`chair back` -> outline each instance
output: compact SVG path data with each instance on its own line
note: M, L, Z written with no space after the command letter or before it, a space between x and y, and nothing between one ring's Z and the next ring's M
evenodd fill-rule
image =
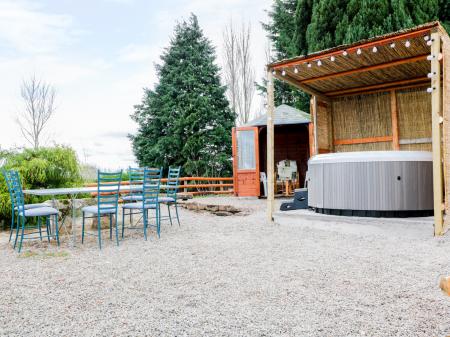
M21 216L24 211L24 198L20 176L17 170L10 170L10 175L9 175L11 191L11 197L12 203L14 207L17 207L18 212Z
M168 197L173 197L176 201L179 183L179 179L181 171L181 166L177 166L179 167L169 167L169 171L168 174L166 192Z
M143 184L144 176L144 168L137 168L129 167L128 170L129 177L129 181L130 185L141 185ZM128 196L132 197L137 196L142 196L142 191L140 190L131 190L130 188L128 195Z
M142 192L143 200L143 204L153 204L157 205L159 196L160 189L160 185L162 174L162 168L144 168L143 193Z
M122 178L122 170L116 172L104 172L98 171L98 179L97 183L98 189L97 200L99 212L104 211L117 211L118 206L119 192L121 182Z
M11 182L11 176L12 172L13 171L9 170L2 169L2 174L4 177L9 195L10 196L11 206L13 210L15 206L14 203L14 199L13 190Z

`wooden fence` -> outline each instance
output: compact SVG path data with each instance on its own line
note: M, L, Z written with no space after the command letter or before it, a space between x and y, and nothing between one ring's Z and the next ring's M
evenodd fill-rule
M205 195L212 194L216 195L223 194L233 194L233 177L179 177L179 188L178 192L181 194L200 195ZM84 186L96 187L98 183L89 183ZM131 183L128 181L122 181L121 185L125 186ZM161 184L167 183L167 178L161 179ZM126 193L129 192L125 190L122 192Z

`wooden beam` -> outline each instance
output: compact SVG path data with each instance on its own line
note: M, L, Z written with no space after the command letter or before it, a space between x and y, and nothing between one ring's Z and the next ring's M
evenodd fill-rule
M319 76L307 79L300 81L301 84L307 84L312 82L324 80L339 77L345 76L371 71L397 66L403 64L417 62L425 60L429 54L425 54L421 55L415 56L387 62L379 64L361 67L362 68L353 69L335 73Z
M268 80L267 87L267 105L268 103L267 119L267 185L268 192L267 199L267 220L270 224L273 222L274 202L274 172L275 168L274 159L274 80L272 75L272 71L268 68L267 79Z
M334 140L334 145L347 145L356 144L371 143L386 142L390 142L394 139L393 138L392 136L381 136L377 137L368 137L364 138L346 139Z
M433 161L433 187L434 209L434 234L438 236L443 234L443 211L441 206L443 201L443 179L442 164L441 141L442 134L440 122L441 120L441 68L438 58L434 58L431 62L431 72L435 73L431 81L431 86L433 90L431 94L432 112L432 139ZM441 40L440 35L437 31L431 34L432 41L431 54L438 55L441 50Z
M330 98L323 94L323 93L316 90L307 85L305 85L301 83L297 80L291 77L287 74L284 76L278 75L278 72L274 77L293 86L313 96L317 96L321 100L328 103L331 102Z
M308 62L312 62L320 59L327 58L334 56L342 55L343 51L345 50L349 53L356 52L358 48L364 49L369 48L376 46L388 45L393 42L406 39L411 39L417 37L428 35L433 27L427 27L416 31L395 35L390 37L375 39L371 41L364 43L354 44L350 46L346 47L339 47L329 51L320 52L310 56L302 57L297 58L292 60L286 60L278 62L271 64L272 69L279 69L293 66Z
M234 195L237 196L238 194L238 167L237 163L238 159L237 148L236 129L234 126L232 129L232 147L233 167L233 182L234 186L233 187Z
M313 122L312 122L308 124L309 142L309 157L311 158L314 154L314 129Z
M390 94L390 98L391 116L392 138L392 146L393 150L400 150L399 137L398 115L397 106L396 91L391 89Z
M314 121L313 125L314 129L313 128L314 142L314 155L317 155L318 153L318 135L317 116L317 98L318 97L314 96L312 98L312 105L313 121Z
M330 97L337 96L350 93L356 93L368 91L370 90L386 88L386 90L393 89L398 86L407 85L421 82L425 83L429 83L430 79L426 76L421 76L423 77L419 77L412 79L400 80L383 83L372 85L357 87L348 89L338 90L327 92L325 94Z
M387 88L378 89L352 93L344 94L338 96L334 96L333 98L350 96L361 95L365 95L383 92L387 92L395 89L396 91L415 88L419 88L423 87L424 88L429 86L429 82L430 81L426 82L414 84L399 86Z

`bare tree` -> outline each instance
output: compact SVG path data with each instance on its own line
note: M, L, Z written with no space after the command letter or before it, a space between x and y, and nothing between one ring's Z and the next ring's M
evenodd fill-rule
M24 110L20 112L16 120L25 139L36 149L40 146L40 142L43 134L43 131L51 117L55 112L55 103L56 91L53 86L38 79L34 75L28 80L23 80L21 88L21 95L24 105Z
M247 123L249 119L252 107L255 91L255 72L252 65L251 52L251 25L243 23L237 32L231 19L229 25L224 30L225 67L224 65L226 86L228 87L228 96L231 104L231 108L237 113L238 121L240 125Z

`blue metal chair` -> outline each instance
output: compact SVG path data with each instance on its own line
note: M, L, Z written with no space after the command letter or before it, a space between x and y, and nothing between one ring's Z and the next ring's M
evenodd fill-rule
M23 244L23 239L36 239L37 237L32 235L39 233L39 237L42 242L43 237L42 235L41 220L42 216L46 218L46 235L49 242L51 237L50 228L50 219L53 215L55 226L55 236L59 247L59 241L58 218L59 213L57 209L48 206L33 208L25 208L24 199L20 177L17 171L10 171L9 177L10 185L12 189L12 197L14 205L17 210L17 226L16 236L14 244L14 248L16 247L19 235L19 231L21 232L20 237L19 247L18 251L20 252ZM38 221L37 224L38 232L25 233L26 218L30 217L37 217Z
M128 170L129 177L129 181L130 185L139 185L143 184L144 176L144 168L135 168L129 167ZM132 202L141 201L143 200L142 195L142 190L131 190L130 188L128 195L122 197L123 202Z
M139 202L129 203L124 203L122 206L123 210L122 223L122 239L124 235L126 210L128 210L130 214L142 214L143 218L143 228L145 241L147 238L147 229L149 226L156 227L158 237L160 237L160 216L159 201L160 183L162 175L162 168L158 169L154 168L145 168L144 171L143 187L142 194L143 200ZM156 213L154 218L156 223L155 225L149 225L149 215L148 213L150 209L154 209ZM139 229L142 227L131 227L131 222L129 229Z
M122 178L122 170L118 172L102 172L98 171L97 190L97 205L82 207L82 243L84 243L84 235L91 235L98 237L99 248L101 249L102 245L101 240L101 218L109 215L110 233L110 238L112 241L112 218L115 214L115 232L117 245L119 245L118 228L118 223L117 219L118 213L118 207L119 191ZM91 233L85 233L85 218L97 218L97 227L98 232L97 234ZM93 214L93 216L87 216L87 214Z
M172 219L170 210L170 206L173 205L175 206L176 215L178 224L180 225L178 210L177 197L179 183L179 179L181 171L181 166L175 168L170 166L169 169L166 187L166 196L160 197L159 202L167 204L170 223L172 226Z
M14 202L13 191L13 189L11 183L11 178L12 170L8 170L2 169L2 173L4 177L10 198L11 204L11 224L10 229L9 242L11 241L12 235L18 223L16 215L17 211L17 207ZM42 203L37 203L35 204L25 204L24 207L26 209L30 209L43 207L47 207L47 205Z

